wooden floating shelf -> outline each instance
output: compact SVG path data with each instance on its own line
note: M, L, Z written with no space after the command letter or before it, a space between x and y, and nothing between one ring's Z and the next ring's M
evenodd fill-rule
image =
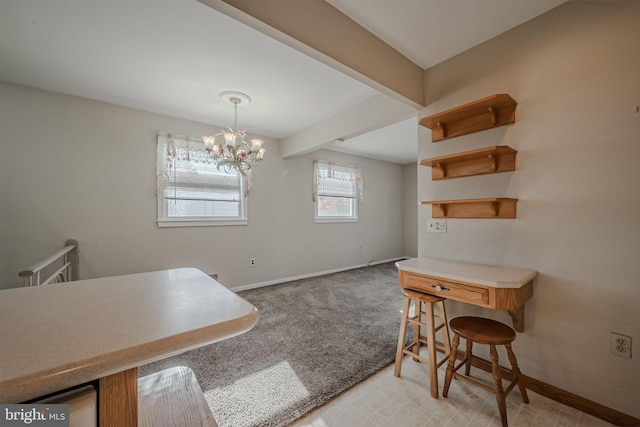
M517 151L507 146L493 146L475 150L422 160L419 165L432 167L432 180L437 180L476 175L502 172L515 170L515 161Z
M445 111L428 117L422 118L419 123L432 130L432 142L438 142L447 139L510 124L515 122L515 110L518 103L507 94L495 94Z
M436 201L422 201L421 204L432 204L432 218L516 218L516 205L517 199L509 198L485 198L483 199L442 200Z

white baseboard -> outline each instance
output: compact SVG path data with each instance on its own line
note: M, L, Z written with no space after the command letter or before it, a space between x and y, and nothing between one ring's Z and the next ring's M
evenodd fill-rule
M268 286L292 281L314 277L355 269L374 265L406 259L406 257L400 257L386 260L372 261L365 264L352 266L320 272L313 273L297 276L273 280L251 284L234 287L229 289L236 292Z

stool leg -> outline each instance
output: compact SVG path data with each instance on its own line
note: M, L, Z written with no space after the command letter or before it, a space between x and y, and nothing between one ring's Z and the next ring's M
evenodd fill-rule
M449 357L448 365L447 366L444 384L443 391L443 397L447 397L448 392L451 381L453 376L457 350L459 344L460 336L456 333L454 336L452 344L451 353Z
M419 324L414 324L414 330L413 328L414 333L413 340L414 345L413 348L413 353L419 354L421 345L420 338L420 332L421 332ZM418 300L414 300L414 314L416 322L422 323L422 302ZM413 358L414 362L419 362L419 359Z
M465 371L465 375L468 376L470 375L470 371L472 359L473 355L472 356L473 341L469 339L466 339L466 356Z
M492 343L490 346L490 353L492 364L492 370L495 386L495 394L501 420L502 427L508 427L506 405L504 391L502 385L502 378L498 358L498 354L496 350L496 346Z
M410 304L411 300L407 297L405 297L404 302L401 323L396 354L394 374L396 377L400 377L403 355L403 351L406 332L407 324L407 320L409 316L409 312Z
M518 381L517 384L521 393L524 402L529 404L529 400L527 395L526 388L523 383L521 379L522 375L519 369L515 355L512 350L511 343L505 344L507 352L508 357L512 367L512 371L515 377L515 381Z
M434 313L434 303L425 303L426 309L427 337L429 366L430 370L430 386L431 396L434 398L438 398L437 362L436 355L437 353L435 336Z
M445 307L444 302L445 301L437 302L438 306L438 313L440 321L443 325L442 332L443 341L445 352L445 356L448 358L451 353L451 344Z

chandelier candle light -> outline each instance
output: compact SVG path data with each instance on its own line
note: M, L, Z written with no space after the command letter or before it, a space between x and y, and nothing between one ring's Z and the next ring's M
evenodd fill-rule
M243 175L251 169L252 162L258 162L264 159L264 155L266 150L262 147L263 141L259 139L252 139L248 142L245 141L246 134L244 130L237 131L237 111L238 105L247 105L251 100L248 95L238 92L221 92L220 97L226 102L234 105L234 127L223 129L222 132L212 136L202 136L205 147L211 154L219 168L224 167L225 171L230 172L235 169ZM219 144L217 138L221 136L223 140Z

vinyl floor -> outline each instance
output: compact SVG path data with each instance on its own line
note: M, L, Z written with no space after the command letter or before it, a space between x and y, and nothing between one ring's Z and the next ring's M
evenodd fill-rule
M405 355L402 367L402 374L400 378L393 376L393 364L292 424L295 427L359 427L384 426L395 427L412 426L446 427L481 426L501 426L494 394L459 380L453 379L447 399L441 396L446 364L439 369L440 399L433 399L429 392L429 369L425 364L415 362ZM591 427L610 426L611 424L528 390L530 404L524 404L517 387L507 396L507 416L510 427ZM491 380L490 374L477 369L471 369L472 376L486 380Z

